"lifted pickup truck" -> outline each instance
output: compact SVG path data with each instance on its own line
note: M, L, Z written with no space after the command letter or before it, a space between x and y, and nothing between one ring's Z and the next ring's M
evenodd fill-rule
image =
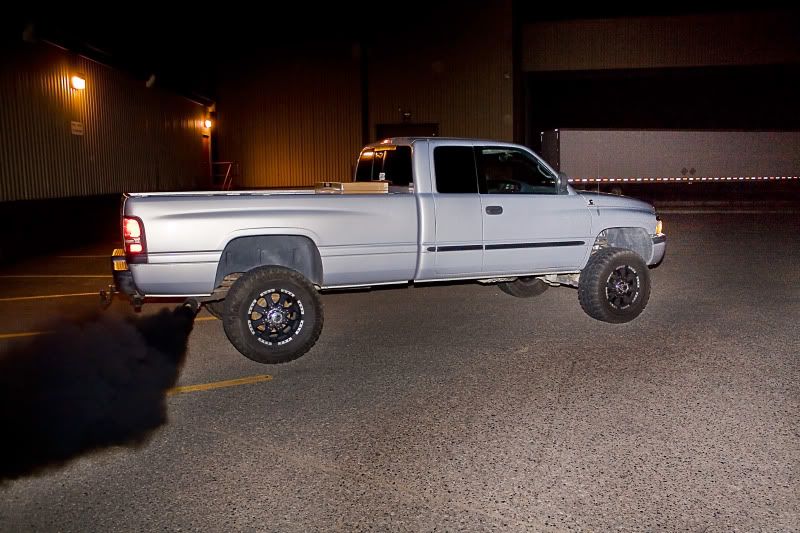
M262 363L283 363L301 356L314 345L322 330L323 312L320 290L459 280L493 284L514 297L533 297L553 286L577 287L579 303L592 318L613 323L629 322L643 311L651 294L648 267L661 263L667 241L652 205L620 196L576 192L568 185L566 175L554 172L539 156L523 146L494 141L435 138L394 138L366 146L360 153L352 183L320 183L315 190L159 193L124 194L122 212L123 248L111 257L115 288L139 308L146 297L195 297L222 321L228 339L243 355Z

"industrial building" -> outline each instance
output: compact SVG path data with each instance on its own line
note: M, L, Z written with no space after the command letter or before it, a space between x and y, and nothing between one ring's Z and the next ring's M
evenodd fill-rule
M118 194L124 191L308 186L320 180L347 180L361 144L393 135L464 136L516 141L540 150L541 131L559 128L674 129L687 130L800 131L800 101L794 96L800 77L799 11L778 9L638 11L542 8L531 2L500 2L434 3L424 14L356 13L355 7L341 8L344 24L293 26L279 37L261 38L254 24L224 35L219 44L198 45L195 57L206 57L214 78L201 97L161 84L159 77L130 71L118 54L104 53L91 43L91 34L70 42L51 38L33 16L5 29L0 87L0 203ZM171 39L182 40L195 29L176 24ZM230 13L228 18L243 21L247 16ZM130 56L137 47L122 48Z

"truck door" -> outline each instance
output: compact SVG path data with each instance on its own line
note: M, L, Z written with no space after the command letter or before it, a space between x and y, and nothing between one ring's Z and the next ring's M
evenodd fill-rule
M481 214L481 201L478 190L474 153L472 146L440 145L432 149L431 158L433 162L433 182L437 193L433 195L436 215L436 245L427 251L436 253L435 272L442 277L477 274L481 273L483 254L483 218Z
M558 177L539 159L527 151L512 147L481 146L475 148L476 160L478 170L483 224L483 238L484 250L483 273L489 275L498 275L506 273L535 273L539 272L577 270L581 267L588 248L593 244L588 237L591 219L585 204L576 194L558 194Z

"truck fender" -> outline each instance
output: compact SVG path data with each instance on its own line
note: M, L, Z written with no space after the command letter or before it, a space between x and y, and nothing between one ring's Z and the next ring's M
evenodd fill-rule
M615 227L602 230L597 236L593 250L609 247L620 248L630 250L634 252L641 257L645 264L649 264L653 254L653 245L652 238L644 228L638 227Z
M292 269L304 275L312 284L321 285L323 278L323 268L320 254L314 242L309 237L294 235L261 235L259 236L246 236L233 239L226 246L221 255L217 270L214 287L219 287L226 276L236 273L242 273L261 266L279 266Z

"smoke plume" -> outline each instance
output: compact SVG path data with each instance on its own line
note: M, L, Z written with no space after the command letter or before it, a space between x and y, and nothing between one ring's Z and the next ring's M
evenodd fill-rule
M78 321L61 323L28 345L0 355L0 426L4 429L0 442L0 482L36 473L47 468L59 466L80 455L109 446L134 446L143 444L152 431L166 421L165 392L175 384L185 357L188 340L198 308L197 302L189 301L173 310L164 309L157 314L141 318L122 318L100 314Z

